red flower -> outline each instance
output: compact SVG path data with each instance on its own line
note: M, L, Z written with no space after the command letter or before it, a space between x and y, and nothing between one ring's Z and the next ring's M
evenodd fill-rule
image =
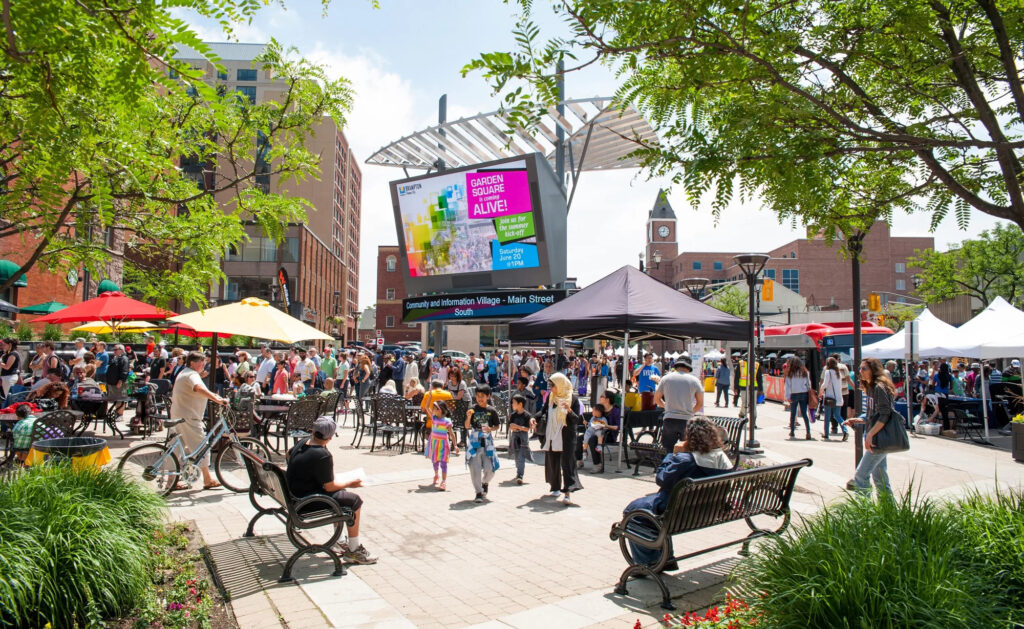
M666 623L667 623L671 622L672 618L670 614L666 613L663 617L662 621Z

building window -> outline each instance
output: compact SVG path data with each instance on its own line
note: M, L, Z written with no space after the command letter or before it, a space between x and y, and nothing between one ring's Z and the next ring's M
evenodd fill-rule
M173 80L178 78L178 72L174 69L173 68L168 70L168 77Z
M228 80L228 73L225 71L222 72L218 71L217 74L217 79L220 80L224 81Z
M277 246L275 242L272 238L261 238L261 252L260 261L265 262L276 262L277 258Z
M799 269L782 269L782 282L783 286L795 292L799 292Z
M287 237L281 250L282 262L299 262L299 240L295 237Z
M257 81L257 69L237 69L236 74L236 81Z
M236 91L242 94L248 98L250 104L255 104L256 100L256 88L249 86L236 86Z
M906 290L906 283L905 279L897 279L895 283L896 285L896 290L901 291Z
M394 316L385 316L385 327L388 328L394 328L395 326L395 320Z
M388 256L386 259L386 270L389 272L394 272L396 269L396 256Z
M692 266L693 270L701 270L702 268L702 263L698 261L693 261Z
M776 270L774 269L764 269L763 273L764 277L774 280L776 279Z
M713 264L713 270L719 271L723 270L723 263L720 261L714 261Z
M391 300L395 299L395 289L393 288L387 288L386 291L386 298L387 300Z
M900 262L899 263L895 263L895 273L902 274L906 272L906 263Z
M791 259L795 259L797 257L795 251L791 251L790 253L790 257Z

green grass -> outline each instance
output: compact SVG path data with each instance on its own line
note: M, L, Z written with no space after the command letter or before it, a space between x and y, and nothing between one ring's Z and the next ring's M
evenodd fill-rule
M974 570L984 575L992 585L991 595L1001 596L1011 611L1011 621L1024 625L1024 491L1019 489L990 496L975 493L951 507L954 517L958 519L958 528L962 536L971 542L971 555L964 558L965 562L973 559L975 565Z
M963 526L964 518L975 520L978 528L987 528L987 524L964 510L908 495L901 498L873 501L867 498L852 498L795 526L789 533L769 541L737 569L738 590L762 596L756 606L765 613L763 626L784 628L827 627L881 628L904 627L945 629L1007 626L1007 599L998 591L1006 581L993 578L997 570L979 570L986 561L976 547L977 532L969 536ZM1015 543L1019 570L1021 537L1013 539L1010 525L1008 514L1006 531L992 537L987 560L996 561ZM990 508L985 500L978 497L977 514Z
M50 465L29 469L0 484L0 584L0 626L43 626L50 623L54 628L98 624L105 618L114 617L130 609L150 585L150 560L147 541L161 522L163 501L160 497L137 486L113 471L74 471L67 465Z

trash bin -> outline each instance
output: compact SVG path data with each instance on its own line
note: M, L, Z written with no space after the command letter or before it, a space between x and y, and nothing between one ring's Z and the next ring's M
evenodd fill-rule
M100 467L111 460L106 440L98 437L73 437L69 438L45 439L34 442L26 460L26 465L34 465L49 461L53 462L65 460L70 460L76 469L84 467Z

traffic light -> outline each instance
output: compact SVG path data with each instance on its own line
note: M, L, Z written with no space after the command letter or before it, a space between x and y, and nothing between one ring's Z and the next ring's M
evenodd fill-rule
M869 311L874 312L879 312L881 309L881 302L880 295L876 293L870 293L868 300L868 307Z
M880 326L884 326L885 324L885 316L883 315L879 315L878 318L878 325Z
M761 298L762 302L769 302L773 301L774 293L774 281L769 278L764 278L761 293Z

